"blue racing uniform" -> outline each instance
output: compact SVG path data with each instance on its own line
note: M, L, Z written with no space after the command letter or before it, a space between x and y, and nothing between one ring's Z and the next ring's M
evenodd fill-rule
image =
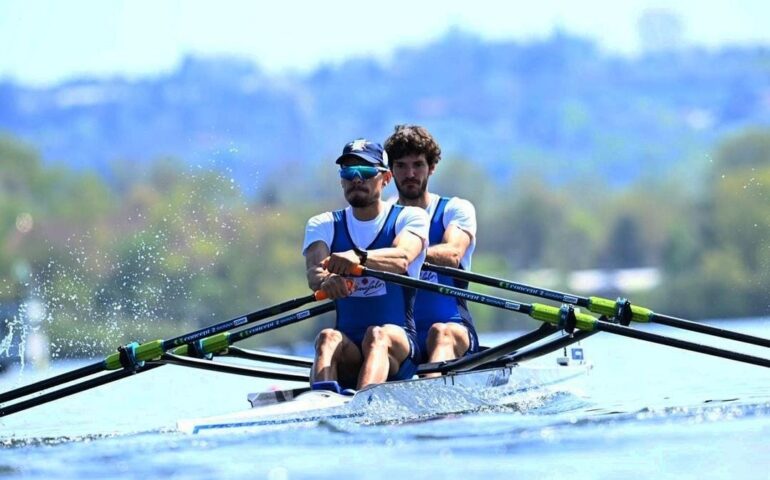
M478 351L479 344L477 334L465 299L450 296L424 290L420 290L416 293L414 317L417 330L418 346L423 354L422 361L427 361L428 350L426 345L429 328L435 323L457 322L463 324L468 329L470 346L466 354ZM446 197L440 197L430 224L429 245L441 244L445 233L444 220L445 208L450 199ZM422 270L421 278L432 282L464 289L468 288L468 282L433 272Z
M411 378L416 371L420 353L416 340L416 331L414 319L415 289L384 282L379 279L364 276L355 278L356 289L350 296L335 300L337 314L335 328L344 334L362 350L362 342L368 327L391 324L403 327L410 345L410 354L403 362L398 372L387 380L398 380ZM333 254L354 249L354 244L351 238L344 209L332 212L334 223L334 235L330 250ZM391 247L396 237L396 221L403 207L396 205L392 205L383 226L372 243L365 248L369 250Z

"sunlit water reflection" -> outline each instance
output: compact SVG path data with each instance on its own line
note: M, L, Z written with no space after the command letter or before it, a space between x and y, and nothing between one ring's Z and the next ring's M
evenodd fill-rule
M335 478L342 474L372 478L495 478L767 478L770 467L770 370L648 344L602 333L585 341L584 348L596 367L581 382L536 404L407 422L361 425L357 422L329 421L307 428L291 428L244 434L190 437L173 431L177 419L226 413L246 408L245 393L269 387L273 382L188 370L170 365L0 420L0 475L5 477L180 478L244 477L255 478ZM757 334L770 331L770 319L747 322L727 322L721 326ZM2 390L52 374L27 372L20 378L12 373L0 379ZM769 357L765 349L716 340L709 343ZM57 369L70 369L75 364L56 364ZM703 339L689 334L679 334L681 338Z

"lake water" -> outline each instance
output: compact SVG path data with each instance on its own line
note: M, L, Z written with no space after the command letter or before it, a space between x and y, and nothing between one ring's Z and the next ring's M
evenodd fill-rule
M246 408L246 393L269 388L274 382L166 366L33 409L0 419L0 478L220 478L279 479L312 478L427 479L698 478L770 479L770 370L601 333L581 344L595 368L582 380L530 407L443 417L419 422L366 426L324 424L315 427L219 436L190 436L173 431L178 419L226 413ZM648 325L645 329L770 358L770 350ZM10 373L0 379L1 391L83 365L66 361L45 372ZM770 319L716 323L722 327L770 337ZM482 336L486 345L508 338L502 334Z

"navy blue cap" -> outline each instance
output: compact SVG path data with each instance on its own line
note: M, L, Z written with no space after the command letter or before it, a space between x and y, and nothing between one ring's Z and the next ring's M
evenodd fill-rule
M339 164L343 158L353 156L360 158L376 166L387 168L387 154L379 143L372 142L362 138L363 139L357 139L345 145L341 155L337 158L336 163Z

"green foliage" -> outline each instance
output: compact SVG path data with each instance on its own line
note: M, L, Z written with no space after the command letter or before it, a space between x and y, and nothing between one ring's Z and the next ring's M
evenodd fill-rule
M668 277L667 292L660 294L668 308L695 316L724 317L767 314L770 307L770 187L770 131L750 131L727 140L718 148L703 208L693 208L693 217L677 225L669 242L666 256Z
M766 167L770 159L770 135L767 130L751 129L751 130L741 133L726 140L717 150L716 160L714 164L713 173L716 175L730 172L734 169L742 170Z
M129 162L116 162L107 182L102 177L42 164L36 151L5 136L0 139L0 301L8 307L32 297L41 297L47 306L46 326L58 355L107 353L120 343L168 336L234 317L308 292L300 251L306 219L312 215L344 204L333 166L320 170L314 181L281 175L261 179L253 196L246 196L229 178L201 169L191 171L179 160L163 157L147 168L133 168ZM578 268L660 266L666 279L658 290L631 300L648 302L657 311L695 318L768 314L770 277L770 132L754 131L730 138L717 149L709 180L698 189L677 181L647 181L618 192L600 180L581 172L556 184L546 182L537 170L521 170L504 182L459 157L443 160L430 186L433 191L465 197L475 202L479 224L478 243L473 270L517 281L525 271L545 269L558 275ZM480 330L524 329L536 325L525 317L473 304L472 311ZM316 321L304 322L250 343L292 343L300 339L310 341L321 326L330 325L332 315ZM576 129L583 123L579 108L570 114ZM493 289L478 287L479 291L511 296Z

